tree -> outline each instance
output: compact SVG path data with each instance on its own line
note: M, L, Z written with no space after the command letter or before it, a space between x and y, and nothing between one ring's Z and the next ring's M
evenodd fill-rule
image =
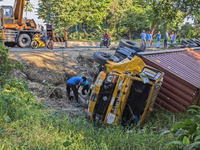
M188 38L187 37L189 33L189 32L193 32L191 31L194 30L194 29L191 24L187 23L185 23L181 28L180 32L180 36L184 38ZM190 34L191 34L192 33L190 33Z
M160 25L164 25L165 24L166 26L173 22L174 22L175 19L179 10L175 7L174 0L147 0L146 2L146 6L148 10L147 12L148 14L148 18L149 18L151 23L150 26L150 30L152 31L152 35L156 27Z
M125 12L126 17L125 17L120 21L122 21L122 25L126 27L127 28L128 36L129 34L129 39L132 40L132 31L137 31L140 27L140 29L143 28L143 29L148 27L149 23L148 22L147 14L145 8L143 8L139 5L137 4L133 4L133 1L131 0L125 0L125 9L124 14Z
M55 24L53 25L63 31L64 31L65 35L65 40L68 40L68 28L76 24L77 24L79 16L78 15L78 5L79 1L77 0L41 0L39 1L38 16L42 19L47 23ZM67 43L66 41L66 45L67 47Z
M34 6L32 3L28 2L26 2L24 8L25 13L26 11L26 19L27 17L27 13L29 12L33 12Z
M102 22L104 18L105 18L107 13L106 11L110 5L111 0L79 0L78 10L79 20L78 22L81 23L84 34L84 39L86 39L87 35L87 33L85 29L85 25L87 25L91 27L95 27L96 26L100 27L100 25L104 22Z
M186 16L198 14L200 14L200 4L199 0L173 0L174 4L175 7L180 10L186 14Z
M148 27L149 25L149 21L147 17L146 8L142 7L143 5L141 2L129 0L113 0L113 1L110 8L109 7L108 14L107 18L108 20L110 30L111 28L111 33L119 37L119 35L123 33L128 34L130 41L132 38L132 34L134 30L135 33L138 29L142 29L141 30Z

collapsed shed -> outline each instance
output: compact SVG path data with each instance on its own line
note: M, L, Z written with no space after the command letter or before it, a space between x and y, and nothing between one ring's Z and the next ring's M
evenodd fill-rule
M184 111L188 110L190 105L200 105L200 48L195 48L191 49L187 49L169 50L161 51L141 52L139 53L146 64L162 71L165 73L163 84L157 98L155 106L165 110L170 110L176 112Z

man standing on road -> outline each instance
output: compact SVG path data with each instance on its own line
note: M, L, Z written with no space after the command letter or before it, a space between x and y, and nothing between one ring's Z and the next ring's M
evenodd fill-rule
M153 37L150 35L150 30L146 35L147 43L147 47L150 47L150 40L152 39L149 39Z
M143 31L140 36L141 36L142 42L142 44L146 45L146 34L144 29Z
M161 36L160 31L158 31L157 38L157 46L155 47L160 48L160 44Z
M167 48L168 35L168 33L169 32L165 31L164 43L164 47Z
M78 103L78 88L80 87L81 83L85 82L86 81L86 77L82 76L84 77L80 77L76 76L78 77L73 77L68 80L67 83L66 87L67 93L67 102L70 102L69 98L70 96L71 89L72 89L75 99L75 104L73 104L77 107L81 105Z

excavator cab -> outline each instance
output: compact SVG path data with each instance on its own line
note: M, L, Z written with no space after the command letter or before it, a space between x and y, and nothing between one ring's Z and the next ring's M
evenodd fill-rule
M9 25L15 24L14 23L14 18L13 11L13 7L9 6L2 6L0 12L1 10L1 14L2 18L1 16L2 21L1 19L2 25L2 26Z

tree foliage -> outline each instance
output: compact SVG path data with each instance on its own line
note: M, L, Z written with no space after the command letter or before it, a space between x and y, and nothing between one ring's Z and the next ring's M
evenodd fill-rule
M27 13L29 12L33 12L34 7L35 8L33 4L29 2L26 2L24 8L25 13L26 11L26 19L27 17Z
M129 37L129 39L138 38L139 33L144 29L152 31L152 33L156 30L163 30L175 31L179 31L183 23L184 18L191 16L196 16L198 23L199 7L199 2L195 0L129 0L49 0L39 0L39 4L38 13L39 17L47 23L51 23L60 31L64 29L68 31L72 31L71 33L76 32L71 28L74 28L74 25L78 25L79 30L77 31L83 33L84 39L88 38L87 34L98 30L102 31L107 29L113 38ZM79 35L79 33L77 33L73 35ZM70 36L75 37L77 36Z

